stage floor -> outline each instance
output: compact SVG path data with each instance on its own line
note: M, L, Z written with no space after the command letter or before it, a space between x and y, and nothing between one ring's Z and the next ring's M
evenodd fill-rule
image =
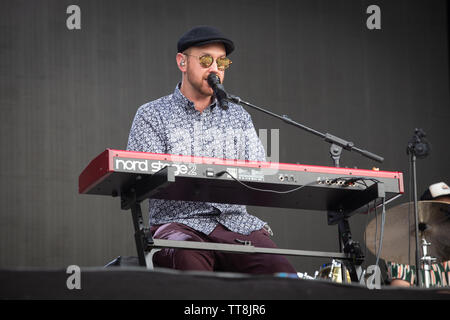
M163 300L274 300L341 299L385 299L389 300L398 299L450 299L450 288L438 288L430 289L381 287L381 289L368 289L358 284L343 284L335 283L325 280L315 280L295 279L270 276L252 276L229 273L184 272L162 269L152 271L137 267L103 268L81 267L80 271L75 279L76 271L64 269L18 269L0 270L0 299L140 299Z

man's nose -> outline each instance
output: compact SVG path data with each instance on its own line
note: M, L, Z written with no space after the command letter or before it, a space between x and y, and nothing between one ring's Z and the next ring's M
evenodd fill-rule
M214 60L210 67L209 66L209 71L212 72L216 73L219 76L220 73L217 64L217 60Z

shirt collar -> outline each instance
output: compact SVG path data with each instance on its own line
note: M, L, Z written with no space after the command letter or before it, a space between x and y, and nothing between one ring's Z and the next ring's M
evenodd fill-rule
M180 89L181 85L181 82L177 84L173 94L175 101L180 103L186 110L195 110L194 105L194 103L184 96ZM210 110L213 111L213 110L217 104L217 99L215 98L214 100L204 111Z

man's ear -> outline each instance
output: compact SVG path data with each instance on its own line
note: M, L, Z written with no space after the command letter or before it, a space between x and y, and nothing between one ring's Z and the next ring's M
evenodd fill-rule
M181 53L177 53L176 59L177 63L177 65L180 71L185 72L186 72L186 56Z

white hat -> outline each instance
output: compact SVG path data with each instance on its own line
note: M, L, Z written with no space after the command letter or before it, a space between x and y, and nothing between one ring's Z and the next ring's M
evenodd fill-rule
M430 191L432 197L434 198L450 194L450 190L449 186L445 183L444 182L440 182L434 184L429 187L429 191Z

